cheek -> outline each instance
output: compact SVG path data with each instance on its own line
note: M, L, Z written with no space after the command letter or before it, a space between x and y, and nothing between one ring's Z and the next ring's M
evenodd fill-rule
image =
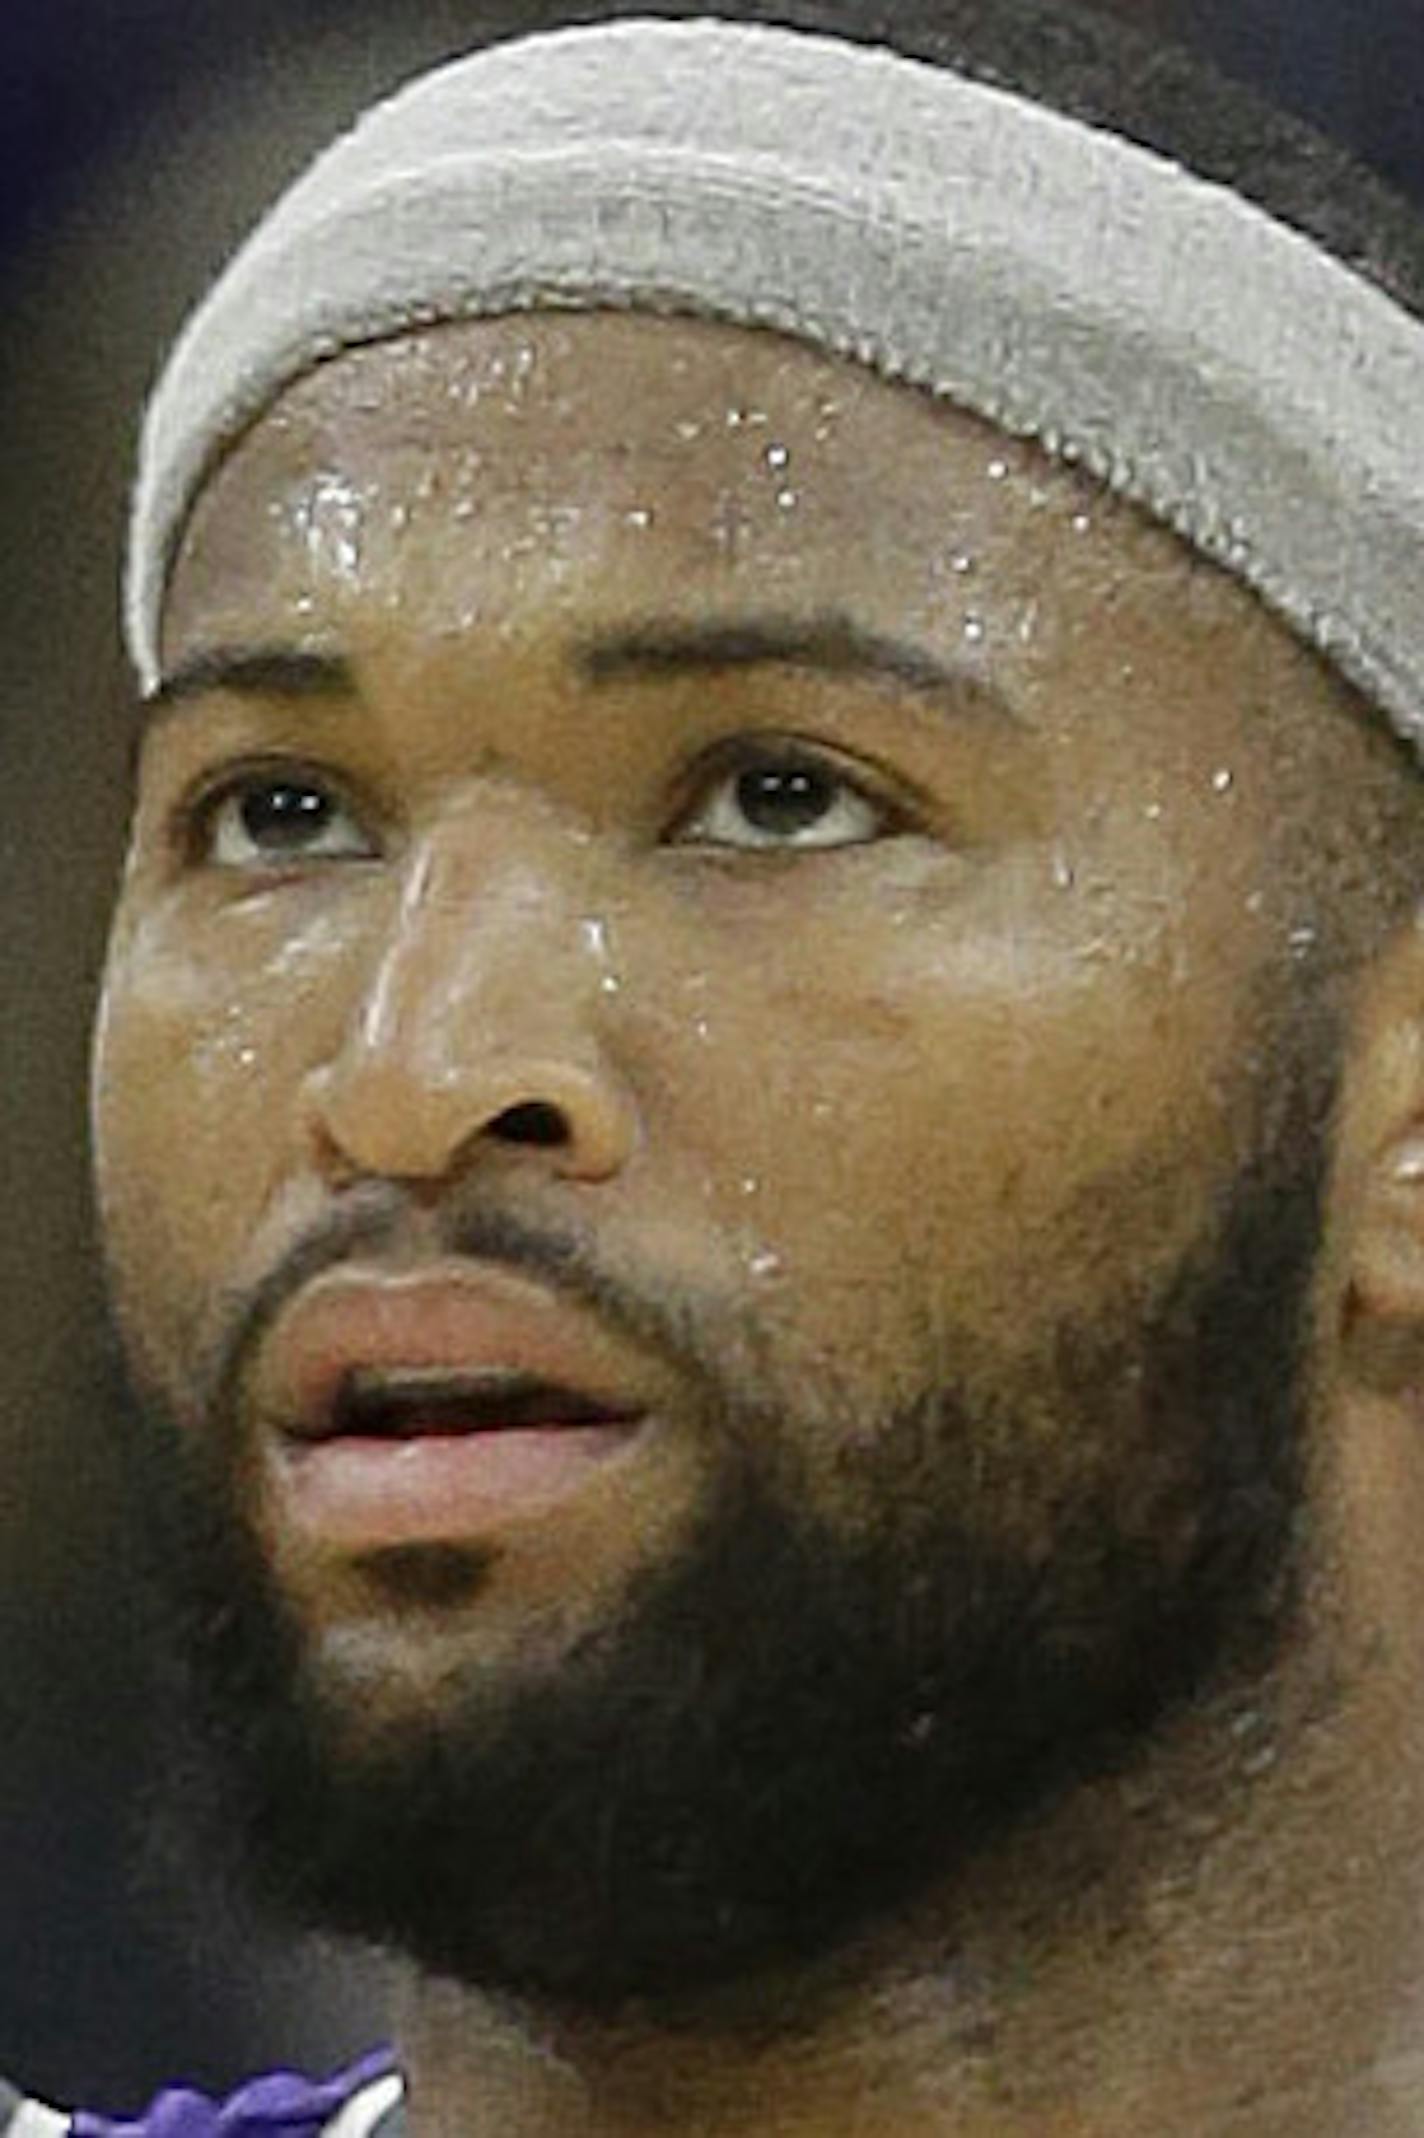
M759 1284L765 1310L822 1355L874 1357L883 1371L911 1325L947 1319L1021 1344L1025 1325L1104 1311L1198 1237L1211 1186L1229 1170L1231 1126L1224 1115L1235 1024L1223 988L1203 988L1177 933L1147 930L1133 911L1105 926L1103 904L1055 890L1052 857L1035 857L990 885L936 876L883 897L867 887L835 903L759 920L745 910L706 931L670 995L665 1104L677 1126L670 1145L697 1151L696 1187Z
M106 1249L113 1269L122 1313L162 1349L196 1321L214 1285L227 1277L274 1195L300 1164L303 1080L333 1050L353 995L356 963L350 925L315 910L296 928L285 913L280 928L268 901L256 898L214 916L201 928L162 907L131 929L121 919L108 965L94 1055L93 1100L97 1185Z

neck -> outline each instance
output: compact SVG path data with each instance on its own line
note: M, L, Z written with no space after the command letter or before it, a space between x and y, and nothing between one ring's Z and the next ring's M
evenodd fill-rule
M1315 2138L1390 2138L1424 2129L1424 1953L1421 1949L1424 1735L1416 1718L1420 1637L1405 1645L1350 1639L1303 1632L1268 1671L1240 1677L1175 1720L1140 1757L1073 1794L953 1886L810 1968L757 1978L675 2015L649 2006L606 2021L514 2005L429 1979L408 1986L400 2030L414 2138L636 2138L677 2127L698 2138L826 2138L849 2131L943 2138L1141 2138L1310 2130Z

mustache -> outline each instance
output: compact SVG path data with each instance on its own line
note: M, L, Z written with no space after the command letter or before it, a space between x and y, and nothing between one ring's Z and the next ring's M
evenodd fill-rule
M728 1315L649 1273L634 1277L613 1269L607 1253L565 1227L531 1219L487 1199L451 1201L434 1209L396 1182L356 1184L287 1246L267 1271L243 1294L232 1296L198 1384L206 1415L234 1421L249 1361L288 1302L324 1272L358 1257L396 1268L424 1259L465 1259L533 1278L554 1294L586 1310L609 1330L697 1385L724 1385L728 1350Z

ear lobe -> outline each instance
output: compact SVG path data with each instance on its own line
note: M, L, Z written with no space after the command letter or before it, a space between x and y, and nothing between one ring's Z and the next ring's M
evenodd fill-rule
M1391 945L1364 983L1349 1033L1337 1142L1333 1204L1334 1262L1339 1275L1341 1364L1348 1379L1377 1394L1424 1390L1424 924L1414 923Z

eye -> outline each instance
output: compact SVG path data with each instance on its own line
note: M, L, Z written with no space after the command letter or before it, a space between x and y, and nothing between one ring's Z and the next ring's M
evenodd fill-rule
M741 749L737 763L723 770L679 825L681 841L733 848L771 850L834 848L866 843L895 829L895 813L887 802L872 795L834 762L804 749L769 745L753 750Z
M376 851L370 835L329 785L315 775L272 771L251 773L232 780L199 806L192 835L195 857L218 867L253 868L293 861L368 858Z

